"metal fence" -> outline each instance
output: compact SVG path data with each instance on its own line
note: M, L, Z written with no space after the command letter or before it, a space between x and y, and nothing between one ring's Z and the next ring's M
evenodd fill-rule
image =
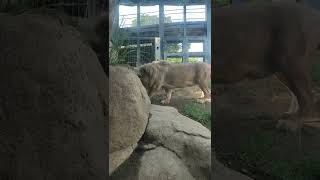
M15 9L22 8L26 9L28 8L32 9L33 8L37 8L46 7L46 8L62 10L62 11L71 16L80 17L87 17L96 16L102 14L102 13L107 11L106 8L106 2L108 1L102 0L0 0L0 9L3 10L10 11L10 9Z
M141 64L145 64L153 61L156 60L156 40L154 37L146 38L139 40L141 42L139 43L140 49L138 53L138 39L134 38L131 37L129 41L128 39L125 44L127 45L122 48L125 49L127 53L125 59L126 63L132 66L136 66ZM136 55L140 52L140 56ZM139 57L140 59L137 58Z
M177 5L158 3L160 4L144 4L142 0L141 3L133 4L120 3L118 7L117 22L119 29L127 32L128 37L135 40L132 44L136 44L136 50L132 49L132 52L126 59L129 64L133 66L146 63L158 59L169 60L186 63L196 61L206 61L210 62L210 48L202 48L201 52L193 52L188 50L188 43L195 43L192 41L196 40L201 41L202 44L207 46L210 39L207 34L207 30L209 26L207 22L211 14L207 10L207 4L175 4ZM170 41L179 41L183 48L180 48L180 52L167 52L167 48L169 46ZM159 54L157 57L157 51L153 48L157 47L155 45L149 46L143 46L142 43L150 43L145 41L147 37L151 39L153 45L156 37L160 38L159 47ZM137 44L141 44L139 49ZM176 46L175 48L170 48L177 50Z

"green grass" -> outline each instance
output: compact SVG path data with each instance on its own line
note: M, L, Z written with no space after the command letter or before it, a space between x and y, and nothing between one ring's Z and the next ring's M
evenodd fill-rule
M281 146L282 155L284 152L283 147L284 148L282 143L289 137L287 136L282 136L273 132L260 129L256 131L255 135L251 136L247 141L243 143L239 156L242 164L247 167L256 168L260 171L262 171L280 180L315 180L320 178L320 155L317 157L308 157L308 155L304 154L299 158L295 156L291 158L282 158L284 159L275 158L274 153L280 153L280 152L276 151L272 151L274 147Z
M289 135L285 134L280 134L274 131L266 130L261 128L256 130L250 138L243 142L239 152L235 152L234 154L244 166L254 172L263 172L277 179L282 180L315 180L320 179L320 155L309 154L307 149L299 158L297 155L292 156L292 159L288 153L292 154L291 153L296 147L291 148L284 145L293 146L289 143L294 143L293 137ZM312 67L312 76L313 82L320 84L320 51L316 51L318 52L312 54L311 58L314 63Z
M211 130L211 109L208 109L207 104L202 104L192 101L193 102L186 103L182 109L182 114L200 123L206 127ZM208 86L211 90L211 80L209 80L208 82Z
M211 129L211 112L208 111L205 106L206 106L205 104L201 104L194 102L189 102L184 106L182 110L182 114L183 114L188 117L200 123L209 129Z
M286 161L278 162L273 162L273 165L269 171L278 177L283 180L314 180L319 179L320 175L320 163L319 159L310 158L306 158L299 160Z

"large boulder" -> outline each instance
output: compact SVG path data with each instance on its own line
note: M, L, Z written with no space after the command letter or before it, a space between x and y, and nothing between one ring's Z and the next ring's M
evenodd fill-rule
M107 68L107 60L108 62L107 54L108 48L107 44L109 39L107 33L108 24L109 20L107 15L94 16L87 18L75 18L66 14L66 13L60 10L53 9L47 8L37 8L24 12L24 15L36 14L45 16L49 16L53 18L58 20L63 26L69 25L75 28L80 32L78 35L82 40L82 41L93 49L97 55L100 63L106 73L108 73Z
M109 75L110 79L109 84L110 91L109 100L109 159L109 173L111 174L122 162L128 158L137 145L137 143L140 139L145 131L148 122L150 107L150 100L145 89L137 75L130 69L126 67L116 66L109 66Z
M82 39L95 51L101 64L107 74L107 60L108 60L107 56L108 46L107 47L108 41L108 34L106 30L107 30L109 21L108 16L104 16L92 17L84 19L80 19L78 23L75 27L81 32Z
M37 180L74 179L89 180L93 179L100 180L105 180L107 175L106 161L103 157L107 156L105 124L107 117L108 80L100 65L96 53L79 39L79 33L71 27L49 17L34 15L26 15L12 16L0 14L0 79L2 84L0 90L0 174L2 178L22 180L28 179Z
M167 179L178 180L190 180L194 179L209 180L211 172L211 132L199 123L192 120L178 113L178 112L174 107L151 105L151 116L145 133L137 148L128 160L119 167L112 175L112 180L146 180L150 179L157 180Z

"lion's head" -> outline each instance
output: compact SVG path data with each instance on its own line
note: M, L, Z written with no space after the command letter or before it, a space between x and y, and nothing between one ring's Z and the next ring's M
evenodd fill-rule
M153 93L152 91L155 91L159 89L154 89L163 83L163 78L165 74L166 70L166 66L171 65L167 62L163 61L157 61L159 62L154 62L143 65L135 69L136 72L142 83L146 89L149 95Z

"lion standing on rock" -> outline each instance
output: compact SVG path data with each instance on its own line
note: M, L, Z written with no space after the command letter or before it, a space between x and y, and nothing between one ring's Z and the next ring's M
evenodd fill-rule
M178 88L183 88L198 85L204 94L204 99L208 99L212 96L209 88L208 83L211 78L211 65L206 63L177 64L172 64L165 61L155 61L141 66L137 68L137 73L142 83L146 89L150 98L155 95L155 93L162 89L164 89L166 93L166 98L160 102L163 104L169 104L171 99L173 89Z

